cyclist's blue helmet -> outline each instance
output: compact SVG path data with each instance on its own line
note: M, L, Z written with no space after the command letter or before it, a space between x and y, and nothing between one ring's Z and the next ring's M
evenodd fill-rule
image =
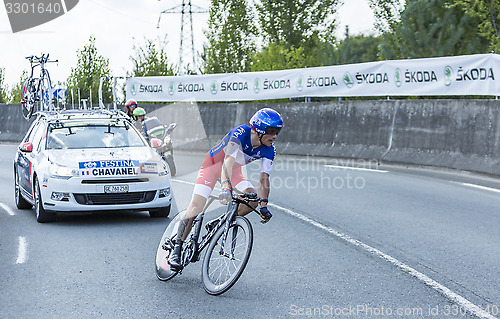
M258 133L263 134L278 134L283 126L283 121L281 115L276 111L270 108L265 108L258 111L254 114L250 120L250 124L253 129Z

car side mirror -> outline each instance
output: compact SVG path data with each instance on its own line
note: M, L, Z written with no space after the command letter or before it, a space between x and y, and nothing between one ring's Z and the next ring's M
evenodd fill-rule
M171 123L166 129L167 133L169 134L175 129L177 124L175 123Z
M33 150L33 144L31 142L27 142L25 143L24 143L19 146L19 150L23 152L32 152Z

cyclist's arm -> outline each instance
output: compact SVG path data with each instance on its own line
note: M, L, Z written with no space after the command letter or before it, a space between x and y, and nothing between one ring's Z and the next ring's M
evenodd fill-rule
M221 185L223 189L225 188L229 188L230 190L230 183L232 175L232 170L235 163L235 159L233 156L227 155L226 155L222 166L221 177Z
M262 172L260 174L259 187L258 191L259 193L259 197L268 199L270 191L270 187L269 174ZM260 204L261 207L265 207L267 206L267 202L261 201Z
M227 181L231 181L232 174L232 170L238 156L238 152L241 152L241 147L238 141L230 140L224 149L225 156L224 161L222 166L221 179L221 186L224 188L231 188L230 185Z

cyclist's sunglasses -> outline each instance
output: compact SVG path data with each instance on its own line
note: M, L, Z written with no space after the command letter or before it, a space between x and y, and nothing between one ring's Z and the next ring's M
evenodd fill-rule
M282 128L271 127L267 127L266 129L266 133L270 135L278 135L281 129Z

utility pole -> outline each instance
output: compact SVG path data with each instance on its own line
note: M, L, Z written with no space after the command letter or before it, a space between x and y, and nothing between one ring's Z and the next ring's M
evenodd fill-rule
M192 13L206 13L208 11L196 5L192 5L191 0L182 0L182 4L172 7L161 12L158 20L157 29L159 27L162 14L175 13L181 13L180 43L179 50L179 57L178 68L179 74L185 74L187 69L196 70L196 64L194 43L193 22ZM184 62L188 62L185 68L184 66Z

